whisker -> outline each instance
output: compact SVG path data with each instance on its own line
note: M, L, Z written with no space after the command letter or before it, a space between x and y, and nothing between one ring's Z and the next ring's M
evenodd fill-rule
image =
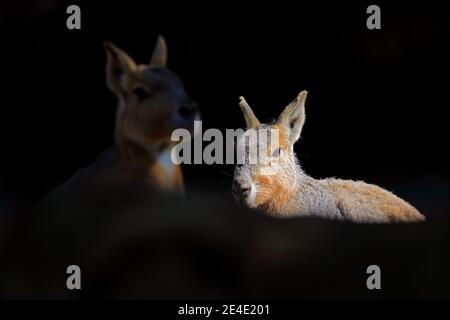
M228 176L229 177L233 177L233 175L225 171L221 170L220 172Z
M231 174L223 170L220 171L220 172L228 176L233 176Z

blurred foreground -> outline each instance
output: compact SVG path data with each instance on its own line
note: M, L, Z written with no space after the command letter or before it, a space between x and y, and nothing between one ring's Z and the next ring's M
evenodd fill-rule
M256 212L236 207L231 198L204 191L191 192L185 199L158 196L150 197L143 186L129 186L116 189L112 188L95 193L71 194L69 198L63 198L30 214L23 214L13 221L9 234L3 244L0 259L0 298L119 298L134 299L295 298L450 298L450 254L450 225L448 219L429 219L427 223L406 225L362 225L311 219L282 220L265 217ZM82 274L82 290L69 291L66 287L66 267L73 264L80 265ZM369 291L366 287L366 267L372 264L380 265L382 290Z

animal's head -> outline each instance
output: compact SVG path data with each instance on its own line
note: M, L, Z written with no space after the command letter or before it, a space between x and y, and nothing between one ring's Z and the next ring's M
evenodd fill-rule
M245 153L245 162L236 166L234 175L233 188L233 194L237 201L251 208L264 207L269 211L275 211L277 206L282 206L290 197L295 187L296 177L300 170L294 152L294 143L299 139L305 119L305 101L308 91L302 91L284 110L275 122L268 124L261 124L246 101L241 97L240 106L245 118L247 129L238 144L246 144ZM254 145L245 136L256 133L259 138L256 142L259 151L254 150ZM264 155L266 159L258 157L257 161L248 161L251 150L259 155ZM263 137L268 136L266 132L270 132L269 138L259 139Z
M106 81L108 88L119 98L119 105L116 118L116 128L126 139L144 147L157 143L169 142L173 130L177 128L183 128L193 131L193 121L199 118L199 112L196 104L188 95L178 77L167 68L167 46L164 39L159 35L151 60L149 64L138 64L125 52L109 42L105 42L104 46L107 54L106 75Z

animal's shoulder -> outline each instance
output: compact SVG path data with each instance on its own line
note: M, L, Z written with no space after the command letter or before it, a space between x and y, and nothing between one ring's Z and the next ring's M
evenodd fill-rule
M113 169L113 153L112 149L106 149L100 153L92 164L76 171L72 176L51 190L39 201L38 206L45 206L67 201L69 197L73 197L83 191L89 189L89 187L96 183L97 180L108 172Z
M106 149L101 152L97 157L93 163L77 171L67 180L61 185L65 188L80 187L86 184L90 184L100 177L113 169L114 153L113 149Z

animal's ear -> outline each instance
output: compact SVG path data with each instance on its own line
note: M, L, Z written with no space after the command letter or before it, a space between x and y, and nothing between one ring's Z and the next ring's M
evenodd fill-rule
M307 94L307 90L303 90L305 91L300 92L298 96L288 105L280 115L277 121L278 124L282 125L288 129L290 143L293 144L299 139L305 119L305 102Z
M129 76L137 68L136 64L132 58L128 56L125 52L114 45L110 42L104 42L104 46L106 53L107 57L106 70L106 79L107 85L111 91L118 95L123 93L126 91L126 87Z
M260 127L260 123L259 121L254 114L252 110L244 98L241 95L239 105L244 115L247 127L248 128L256 128Z
M160 35L159 35L157 39L156 45L150 62L150 66L157 67L166 67L167 65L168 55L168 51L166 42L164 38Z

